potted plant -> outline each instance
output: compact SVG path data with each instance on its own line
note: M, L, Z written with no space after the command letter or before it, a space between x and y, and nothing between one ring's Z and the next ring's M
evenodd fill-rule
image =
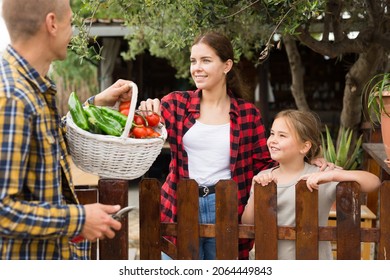
M363 103L365 115L368 120L373 123L380 123L381 127L382 138L386 154L388 159L390 159L390 72L386 73L380 73L371 78L365 86L363 90Z
M342 128L341 131L340 142L335 146L330 132L327 126L325 126L325 137L321 133L323 153L325 159L329 162L333 163L342 168L346 170L355 170L359 168L362 160L362 141L363 135L360 136L354 145L352 140L353 136L353 130L346 128Z

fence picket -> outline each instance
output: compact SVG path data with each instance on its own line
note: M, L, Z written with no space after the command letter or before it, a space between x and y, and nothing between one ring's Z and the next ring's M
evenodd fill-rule
M360 194L359 190L360 186L354 182L343 182L338 184L336 192L337 229L337 259L344 260L359 260L361 257L360 231L361 219L359 198Z
M195 259L199 259L199 219L198 215L199 211L198 198L198 186L195 180L183 180L178 183L177 190L177 258L181 260Z
M160 219L160 191L161 187L159 182L155 179L143 179L140 184L141 186L139 190L140 203L139 207L140 239L140 259L145 259L154 260L161 259L161 242Z
M230 259L238 259L238 246L237 242L232 242L232 240L238 240L238 209L237 184L231 180L222 180L216 186L216 221L215 230L217 259L223 260Z
M380 220L379 225L380 229L381 229L379 242L378 247L378 259L382 260L386 260L390 258L386 255L388 251L390 255L390 205L389 200L390 202L390 181L384 181L380 188L380 211L379 215Z
M173 258L182 259L199 259L199 237L215 237L217 245L217 259L238 259L238 243L240 238L248 238L253 239L256 247L255 259L277 259L277 240L296 240L296 249L297 259L318 259L318 241L337 241L337 259L361 259L361 242L373 242L377 244L377 259L387 259L387 251L390 246L390 203L390 181L384 181L380 189L380 208L379 221L380 227L374 228L361 228L360 201L359 185L354 182L342 182L337 185L336 196L337 226L318 226L318 191L310 192L304 182L298 182L296 190L296 226L277 226L277 194L276 185L272 183L264 187L256 184L254 189L255 209L256 213L254 225L248 225L238 224L237 215L237 184L231 180L224 180L219 182L216 187L216 224L199 224L198 217L198 186L194 180L183 180L179 182L177 190L177 223L160 223L160 185L145 179L141 181L140 192L140 253L141 259L159 259L161 251L168 252ZM177 237L177 244L167 241L163 236L170 236Z
M307 187L305 181L299 181L296 187L296 259L305 260L318 259L319 255L318 242L319 238L318 223L318 191L316 190L310 191Z
M277 259L278 226L277 225L277 213L276 184L272 182L264 187L260 185L256 184L254 188L255 212L256 213L254 222L255 226L255 259L268 260Z

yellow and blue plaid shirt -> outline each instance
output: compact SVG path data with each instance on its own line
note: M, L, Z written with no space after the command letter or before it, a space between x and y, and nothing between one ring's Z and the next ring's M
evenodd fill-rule
M78 204L71 178L69 159L56 105L56 87L49 78L40 76L34 68L9 45L0 59L0 216L0 259L86 259L90 257L89 242L72 243L68 240L80 233L85 221L85 211L83 206Z

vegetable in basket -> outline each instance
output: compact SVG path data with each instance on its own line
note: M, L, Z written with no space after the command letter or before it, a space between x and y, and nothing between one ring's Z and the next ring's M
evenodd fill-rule
M88 116L88 121L95 125L105 133L109 135L115 136L119 136L122 134L123 128L119 122L114 119L105 118L103 114L99 108L93 105L89 105L84 107L84 110Z
M130 131L129 136L129 137L138 138L155 138L161 136L161 134L153 129L152 127L143 125L138 125L133 123L133 126Z
M150 127L154 127L157 126L160 122L160 117L157 113L153 112L152 114L146 116L146 118L147 122Z
M129 101L124 101L120 103L119 108L119 112L126 116L128 116L130 108L131 103L130 99Z
M103 107L99 107L100 109L106 117L109 117L114 119L118 121L121 125L123 128L126 124L127 120L127 116L115 110L108 107L101 106Z
M75 124L79 127L84 130L89 130L89 126L88 122L87 117L83 109L83 107L76 93L72 92L68 100L68 104L70 113Z
M98 134L116 136L121 136L126 124L128 116L120 112L108 107L102 107L89 104L83 107L75 92L72 92L68 101L73 121L79 127L94 134ZM159 132L155 131L154 129L160 122L160 116L155 113L145 116L136 112L133 119L133 124L128 137L137 138L153 138L161 136Z
M134 115L132 127L129 134L129 137L136 138L155 138L161 136L159 132L158 132L154 129L160 122L160 117L158 114L154 113L150 115L146 116L145 116L138 111Z

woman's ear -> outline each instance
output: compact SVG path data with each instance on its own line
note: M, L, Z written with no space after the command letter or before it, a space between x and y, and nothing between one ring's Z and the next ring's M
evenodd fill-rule
M225 66L224 73L226 74L232 69L233 65L233 61L230 59L229 59L225 62Z

